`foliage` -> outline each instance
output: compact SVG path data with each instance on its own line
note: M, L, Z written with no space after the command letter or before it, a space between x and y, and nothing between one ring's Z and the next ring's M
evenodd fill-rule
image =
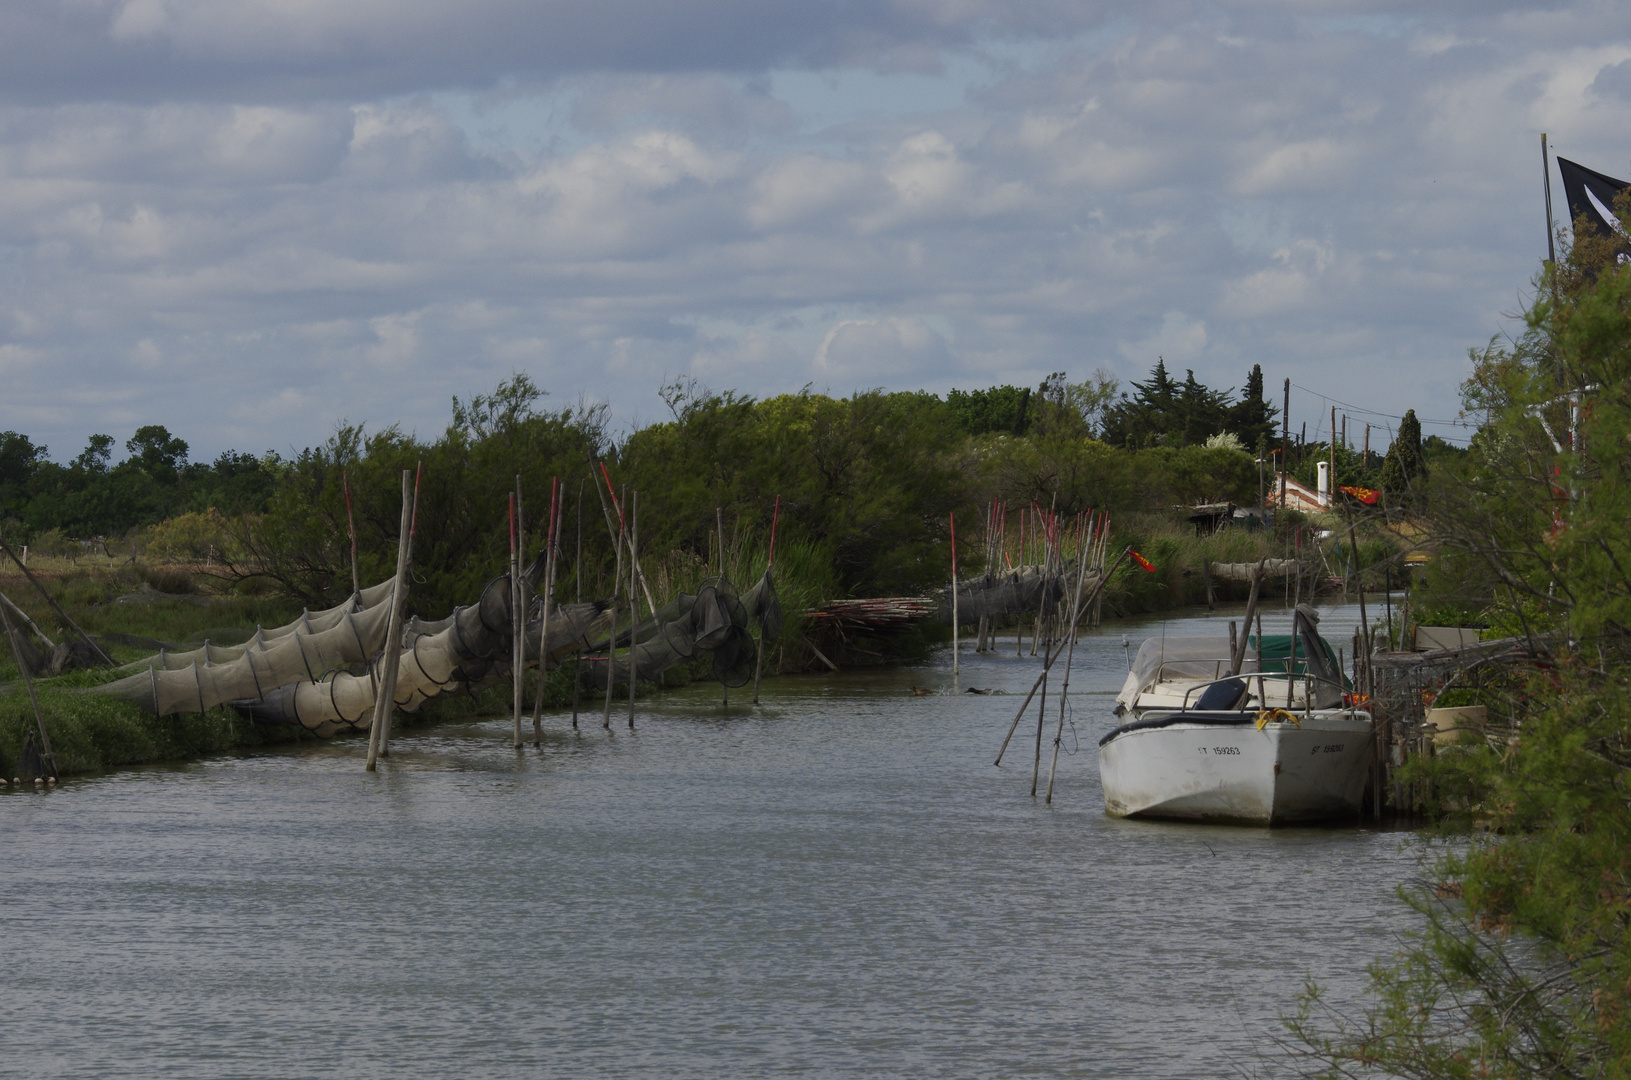
M1181 383L1169 376L1163 359L1159 359L1146 383L1133 382L1133 395L1124 394L1106 406L1102 435L1112 445L1130 448L1158 446L1183 447L1203 444L1211 437L1225 433L1233 434L1242 447L1256 448L1272 437L1276 409L1264 398L1264 383L1260 365L1253 365L1240 400L1231 403L1231 391L1216 391L1202 385L1190 369Z
M1420 425L1413 409L1407 411L1401 421L1399 430L1388 453L1379 478L1381 489L1391 493L1404 493L1412 487L1412 482L1425 473L1426 467L1422 457L1422 446Z
M1446 830L1479 830L1440 859L1429 880L1404 892L1423 919L1422 930L1401 955L1372 969L1372 1005L1361 1019L1339 1016L1310 994L1291 1028L1319 1075L1434 1077L1631 1077L1631 688L1631 454L1631 270L1587 237L1542 276L1524 336L1477 352L1464 403L1485 420L1467 455L1409 475L1421 520L1438 551L1432 573L1414 598L1419 611L1442 605L1483 610L1493 632L1528 635L1539 660L1479 693L1493 713L1486 735L1414 763L1403 779L1431 792ZM1394 476L1410 473L1410 457L1401 451Z
M270 452L263 457L232 451L221 454L213 464L188 463L189 445L160 425L140 426L125 445L130 456L117 464L111 463L115 439L102 433L91 436L85 449L64 467L49 460L46 446L35 446L25 434L0 431L0 532L26 544L42 533L58 532L79 539L114 537L183 513L216 510L228 516L263 511L281 475L282 460Z
M1031 389L1003 385L989 388L966 391L952 389L947 394L946 405L955 422L962 430L971 435L980 435L997 432L1019 435L1025 434L1033 418L1030 414Z

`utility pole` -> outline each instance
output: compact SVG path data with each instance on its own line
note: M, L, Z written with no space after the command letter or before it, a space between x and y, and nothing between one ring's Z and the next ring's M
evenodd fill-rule
M1284 382L1282 419L1283 423L1282 432L1282 449L1280 465L1281 470L1280 485L1280 504L1283 509L1286 505L1287 489L1287 478L1289 467L1289 402L1290 380L1288 376Z

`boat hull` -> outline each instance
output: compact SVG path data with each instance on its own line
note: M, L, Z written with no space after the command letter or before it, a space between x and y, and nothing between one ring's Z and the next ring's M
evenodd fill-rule
M1271 723L1259 731L1252 722L1226 725L1179 722L1116 732L1099 747L1100 774L1107 812L1114 816L1140 816L1268 824L1314 821L1357 816L1373 755L1373 729L1369 718L1346 713L1334 717L1306 716L1300 726L1287 722Z

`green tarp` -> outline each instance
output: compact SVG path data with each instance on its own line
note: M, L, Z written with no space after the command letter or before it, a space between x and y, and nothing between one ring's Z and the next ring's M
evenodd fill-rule
M1261 656L1260 670L1265 673L1284 674L1290 656L1292 636L1264 634L1260 654L1257 635L1251 635L1248 640L1249 655ZM1329 670L1340 673L1345 690L1352 690L1352 681L1342 669L1338 657L1326 639L1318 638L1329 664ZM1298 675L1307 673L1306 636L1298 640L1298 653L1295 670ZM1323 677L1324 673L1316 670L1312 673L1317 677Z

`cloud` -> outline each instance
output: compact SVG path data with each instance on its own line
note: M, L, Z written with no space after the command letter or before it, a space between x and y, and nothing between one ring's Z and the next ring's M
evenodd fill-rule
M51 103L119 98L200 100L370 98L452 87L484 88L602 72L664 74L762 71L773 66L863 65L889 69L937 69L944 49L967 46L986 32L1067 36L1099 24L1108 5L1047 0L885 0L859 5L822 0L792 6L767 0L610 0L589 4L566 0L362 0L341 4L299 0L16 0L0 11L0 102Z
M1156 357L1165 358L1170 365L1189 364L1202 355L1209 343L1205 321L1193 319L1179 311L1168 311L1162 315L1159 326L1140 341L1123 343L1120 347L1121 354L1136 365L1152 366Z
M818 375L840 381L840 385L882 385L892 377L944 366L951 352L945 337L919 317L891 317L882 319L855 319L841 321L832 327L816 351L814 366Z
M1158 354L1214 385L1236 385L1253 362L1373 409L1452 409L1467 347L1503 326L1545 250L1533 164L1540 129L1571 159L1623 176L1623 71L1631 56L1631 15L1592 5L1347 6L1341 16L1294 6L1101 8L972 0L901 0L857 8L718 0L682 4L526 5L510 0L339 5L201 0L21 0L0 10L0 367L23 387L0 397L0 425L75 450L89 432L163 422L207 456L230 447L296 447L320 441L340 418L439 431L451 396L485 391L519 367L566 401L586 392L628 419L657 409L655 389L677 373L760 395L792 390L1033 383L1054 369L1142 377ZM502 101L505 135L481 131L483 103ZM774 87L830 85L818 104Z

